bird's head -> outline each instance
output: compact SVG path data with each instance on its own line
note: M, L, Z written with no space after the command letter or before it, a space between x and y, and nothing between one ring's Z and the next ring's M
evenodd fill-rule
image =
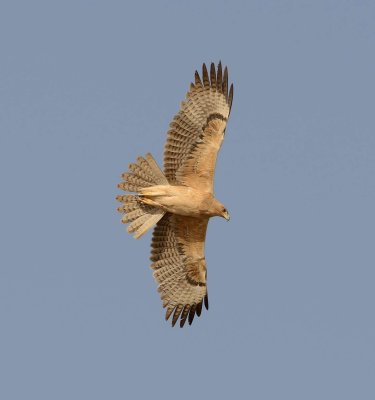
M224 218L228 221L230 220L230 216L228 211L223 205L220 216Z
M213 203L211 207L212 216L219 216L225 218L228 222L230 218L230 217L229 213L225 206L220 202L216 199L215 198L211 201L213 201Z

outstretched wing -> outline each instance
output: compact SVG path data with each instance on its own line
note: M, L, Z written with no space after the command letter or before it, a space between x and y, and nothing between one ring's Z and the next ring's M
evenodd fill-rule
M172 327L180 319L180 327L184 326L187 319L191 325L196 313L200 317L203 302L208 310L208 300L206 282L206 265L204 255L204 245L208 218L201 219L167 213L157 224L153 232L151 257L153 273L155 279L159 285L158 290L161 295L163 306L167 308L166 315L166 321L173 312Z
M195 83L191 85L190 89L186 96L186 100L181 103L180 110L171 122L164 151L164 171L170 183L190 186L206 192L213 192L213 180L217 155L223 141L227 121L230 113L233 96L233 83L228 94L228 74L226 66L223 75L221 63L219 63L216 71L215 65L211 64L209 75L205 64L202 66L202 80L196 70L195 75Z

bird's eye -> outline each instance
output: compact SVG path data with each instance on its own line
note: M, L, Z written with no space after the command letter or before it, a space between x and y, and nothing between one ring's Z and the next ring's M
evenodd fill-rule
M227 212L226 208L224 208L223 211L225 214Z

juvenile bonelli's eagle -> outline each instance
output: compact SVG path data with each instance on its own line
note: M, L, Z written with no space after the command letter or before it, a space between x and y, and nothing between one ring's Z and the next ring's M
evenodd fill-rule
M225 206L216 199L213 192L213 181L217 155L223 141L233 99L233 85L228 89L228 73L219 63L216 69L212 63L209 74L204 63L201 77L195 71L195 80L170 125L164 150L164 173L158 166L151 154L137 158L136 162L129 165L130 172L122 174L123 181L118 186L122 190L137 193L117 196L117 200L123 204L117 210L123 214L122 223L129 223L128 232L139 238L156 224L152 238L151 267L154 271L153 276L159 285L158 289L166 311L166 321L173 312L172 327L180 317L180 327L184 326L187 319L190 325L196 313L200 317L203 302L208 310L208 301L206 281L207 277L204 249L207 225L210 217L219 216L229 220L229 214Z

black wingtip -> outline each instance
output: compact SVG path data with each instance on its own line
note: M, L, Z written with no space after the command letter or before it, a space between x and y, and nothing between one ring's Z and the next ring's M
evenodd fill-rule
M183 309L183 307L182 305L178 305L175 309L172 320L172 327L174 327L177 321L180 316Z
M207 310L209 309L208 297L207 293L204 298L204 303Z
M198 302L196 309L196 313L198 316L199 317L200 317L202 309L202 302L200 302L199 304Z
M210 85L208 74L207 68L205 63L203 63L202 67L202 71L203 83L205 87L209 87Z
M211 87L216 87L216 71L215 64L213 63L211 63L210 69L210 73Z
M228 100L228 71L227 67L225 67L224 72L223 80L222 91L226 99Z
M189 313L188 319L189 325L191 325L193 321L195 314L196 306L195 304L191 306Z
M190 307L190 306L191 305L187 304L183 307L183 310L181 314L180 324L180 328L184 328L183 327L187 319L189 313Z
M195 71L195 85L199 85L202 86L201 78L200 77L198 71Z
M171 307L167 308L165 316L165 320L167 321L170 317L170 316L172 313L174 309L174 307Z
M228 99L229 109L231 110L233 99L234 91L233 82L230 87Z

